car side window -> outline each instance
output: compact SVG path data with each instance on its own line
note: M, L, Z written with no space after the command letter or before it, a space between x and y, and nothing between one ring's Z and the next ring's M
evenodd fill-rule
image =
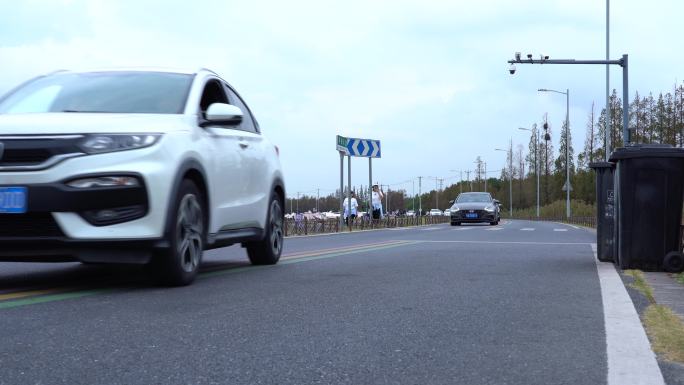
M214 103L220 103L229 104L229 101L224 90L219 81L211 79L206 84L200 100L200 106L199 106L201 118L204 119L206 118L206 112L209 106Z
M258 133L259 131L256 126L255 122L247 106L232 88L224 84L226 90L229 96L229 103L236 106L242 110L243 114L243 118L242 122L239 127L239 129L250 132L254 132Z

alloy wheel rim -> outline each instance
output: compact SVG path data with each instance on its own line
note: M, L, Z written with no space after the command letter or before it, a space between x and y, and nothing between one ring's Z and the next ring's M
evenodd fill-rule
M278 201L274 200L271 205L270 214L270 227L271 225L270 244L272 249L273 255L279 255L282 249L283 239L283 216L282 209Z
M189 273L197 269L199 265L203 248L203 242L202 238L203 230L203 218L201 206L196 196L191 194L186 194L182 199L179 207L176 227L177 233L177 251L183 270Z

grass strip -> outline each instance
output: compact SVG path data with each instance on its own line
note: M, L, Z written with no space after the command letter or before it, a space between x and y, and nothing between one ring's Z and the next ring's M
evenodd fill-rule
M652 342L653 349L668 360L684 364L684 322L672 310L665 306L655 304L649 306L646 310L643 317L647 332Z
M681 284L684 284L684 272L682 273L677 274L674 276L676 281Z
M638 270L625 270L624 273L630 276L634 279L634 282L629 286L637 290L643 294L648 299L651 304L655 304L656 303L652 288L648 284L645 279L642 271Z

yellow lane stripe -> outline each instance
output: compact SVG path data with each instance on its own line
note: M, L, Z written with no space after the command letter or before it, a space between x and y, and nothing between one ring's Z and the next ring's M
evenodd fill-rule
M286 254L282 256L283 259L292 258L302 256L308 256L313 253L317 254L324 253L343 251L348 250L354 250L362 248L375 247L382 246L390 244L397 244L405 241L388 241L386 242L382 242L366 244L362 244L350 246L346 246L334 248L320 249L308 251L297 252Z
M321 249L314 251L292 253L283 256L281 260L290 260L302 258L314 257L328 254L350 252L387 246L397 246L403 244L409 244L413 242L401 241L391 241L357 245L335 248ZM87 288L58 287L53 288L34 290L26 290L0 294L0 301L4 301L16 299L46 295L86 289ZM204 272L212 272L216 270L229 270L233 268L244 267L240 265L230 266L227 269L219 267L215 269L210 268Z
M68 291L71 289L59 288L55 288L51 289L22 291L5 294L0 294L0 301L27 297L32 296L36 296L49 294L53 294L59 292Z

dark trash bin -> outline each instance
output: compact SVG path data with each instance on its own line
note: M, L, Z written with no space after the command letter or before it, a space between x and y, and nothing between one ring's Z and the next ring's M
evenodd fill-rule
M616 241L617 249L616 262L621 269L638 269L652 271L666 270L672 272L680 272L684 267L684 257L682 256L680 227L684 194L684 149L672 147L668 145L638 145L617 149L612 155L610 160L617 163L614 180L616 193Z
M608 162L593 162L588 165L596 172L596 199L597 219L596 223L597 229L597 260L604 262L610 262L614 261L615 251L615 245L614 222L615 212L614 175L615 164Z

